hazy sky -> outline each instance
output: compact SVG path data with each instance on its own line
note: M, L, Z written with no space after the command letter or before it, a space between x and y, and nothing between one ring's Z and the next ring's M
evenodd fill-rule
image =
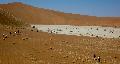
M120 18L120 0L0 0L0 3L16 2L21 2L31 5L38 7L45 8L53 9L54 10L61 11L67 13L78 13L82 15L86 15L97 16L119 16Z

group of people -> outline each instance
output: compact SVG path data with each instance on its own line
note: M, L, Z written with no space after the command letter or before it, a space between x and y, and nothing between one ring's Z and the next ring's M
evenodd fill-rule
M9 34L3 34L2 33L3 39L4 40L5 40L9 37L7 36L10 35L15 34L13 35L17 34L16 35L20 34L20 31L18 30L14 32L9 32Z

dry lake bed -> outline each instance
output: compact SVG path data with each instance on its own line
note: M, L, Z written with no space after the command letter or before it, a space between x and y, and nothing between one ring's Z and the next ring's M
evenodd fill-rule
M41 31L50 33L59 34L71 35L82 36L96 37L109 38L120 38L120 28L110 27L95 26L81 26L67 25L30 25L33 26L31 27L36 26L34 27Z

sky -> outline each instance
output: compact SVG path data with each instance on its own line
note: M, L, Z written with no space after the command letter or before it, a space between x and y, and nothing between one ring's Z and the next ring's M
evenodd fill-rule
M96 16L100 17L102 16L106 17L104 16L115 17L120 17L120 0L0 0L0 3L4 4L3 3L18 2L23 2L23 3L31 5L37 7L41 8L50 9L57 11L59 11L67 13L79 14L83 15Z

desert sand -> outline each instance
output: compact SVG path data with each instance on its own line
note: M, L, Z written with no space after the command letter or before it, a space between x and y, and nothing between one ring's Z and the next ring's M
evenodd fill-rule
M66 35L62 35L50 34L42 32L38 32L35 30L19 28L3 28L1 30L0 28L1 33L0 31L1 34L5 34L8 36L4 41L2 35L0 35L0 63L3 64L118 64L120 63L119 59L120 61L120 39L99 38L93 37L85 37ZM99 60L94 60L99 56L101 57L100 62L97 61ZM18 34L13 33L19 29L20 31L20 33ZM10 36L9 32L13 32L12 33ZM96 56L94 59L94 55Z
M8 4L2 4L1 3L0 8L4 9L0 15L1 22L2 21L4 22L0 23L0 64L120 64L120 39L118 38L104 38L96 37L82 36L68 35L60 34L48 33L40 31L39 31L35 28L33 28L28 25L26 26L22 26L23 23L18 23L21 21L28 24L37 24L48 25L52 24L57 25L75 25L94 26L110 26L119 28L120 24L120 18L118 17L107 18L87 16L72 14L67 14L60 12L56 12L51 10L47 10L30 6L25 4L19 3L12 3ZM3 11L4 13L9 12L12 16L13 14L13 18L12 18L6 14L7 15L3 16ZM22 11L27 11L32 12L32 14L24 12ZM7 21L11 19L14 20L12 23ZM19 8L19 10L17 9L15 8Z

